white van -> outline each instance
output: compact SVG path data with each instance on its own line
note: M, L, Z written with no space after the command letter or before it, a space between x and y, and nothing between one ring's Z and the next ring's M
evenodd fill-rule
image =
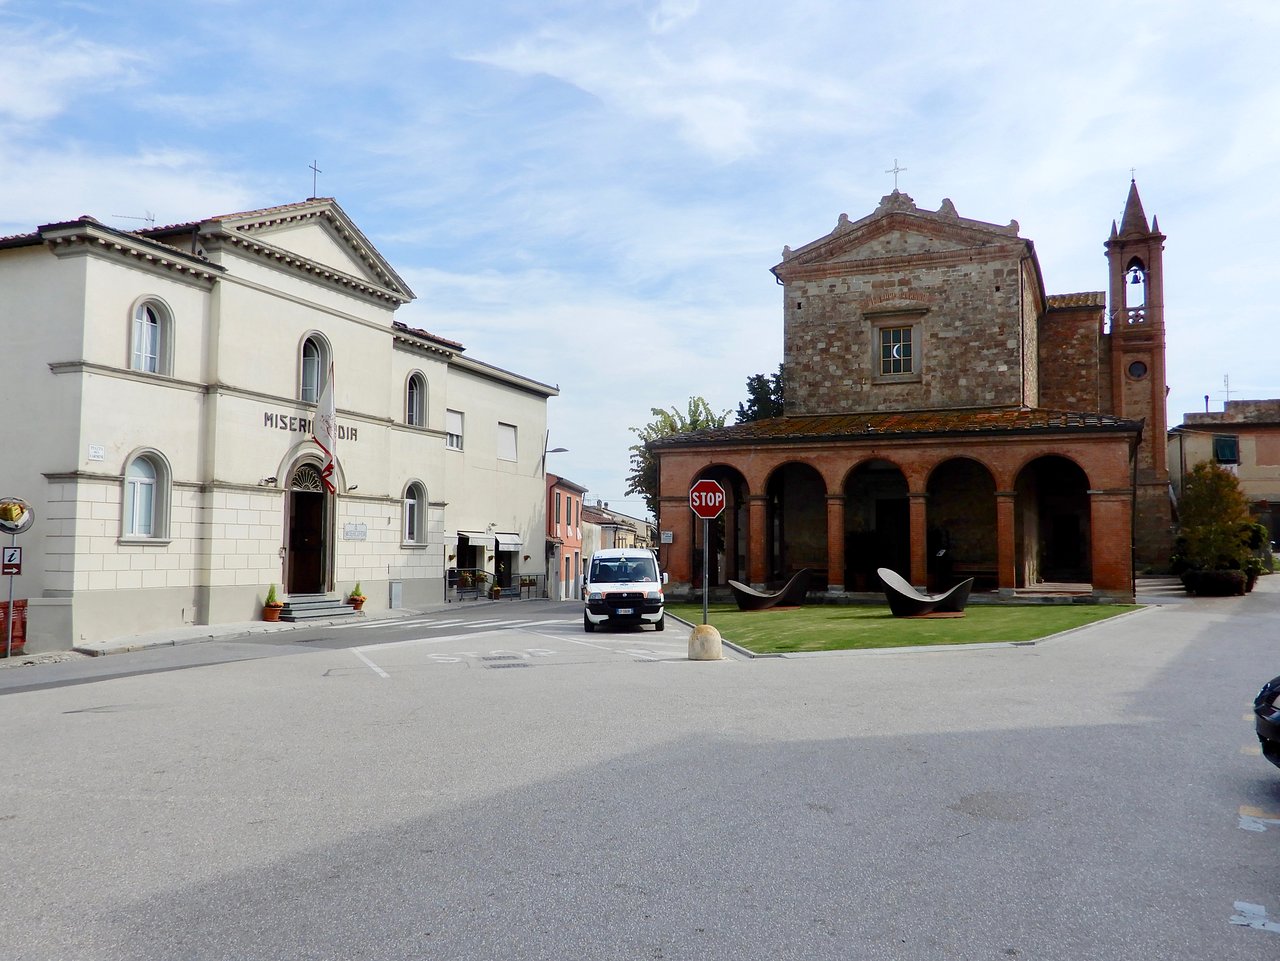
M584 630L589 633L602 625L635 625L652 624L659 632L664 629L664 586L668 575L659 572L655 553L647 548L602 549L593 553L584 578Z

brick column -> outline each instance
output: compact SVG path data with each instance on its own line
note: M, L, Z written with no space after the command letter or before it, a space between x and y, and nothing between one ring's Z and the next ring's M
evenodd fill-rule
M748 529L749 538L747 562L750 585L758 589L764 589L767 580L766 533L767 496L762 494L753 494L748 496Z
M692 580L692 554L694 539L693 522L696 518L689 507L687 498L677 497L662 497L659 501L659 529L671 531L673 535L673 543L661 546L661 554L671 587L689 588Z
M827 591L832 592L843 592L845 588L844 579L845 558L844 553L845 500L842 494L827 494Z
M1017 586L1016 502L1016 491L996 491L997 521L997 585L1001 592L1012 592Z
M1133 520L1133 503L1131 491L1123 490L1090 490L1090 511L1091 577L1093 593L1112 600L1132 602L1135 588L1133 577L1131 535ZM1110 536L1098 536L1100 531L1112 532Z
M911 492L909 496L910 578L911 584L926 592L928 588L927 555L927 507L928 493Z

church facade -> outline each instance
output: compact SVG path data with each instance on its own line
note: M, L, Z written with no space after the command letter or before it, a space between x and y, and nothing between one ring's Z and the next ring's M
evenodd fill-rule
M468 356L463 345L396 321L396 311L415 295L334 200L324 198L167 227L124 232L87 216L0 240L0 315L5 318L6 349L0 355L11 443L0 463L0 493L25 499L35 508L36 525L17 539L25 556L14 597L28 599L28 651L171 627L256 620L270 584L285 595L347 595L359 581L370 610L444 600L447 568L484 568L499 580L542 574L545 521L543 466L548 401L557 389ZM336 470L324 477L325 454L311 436L319 402L331 377L337 419Z
M656 440L649 445L659 460L659 525L668 539L662 558L674 585L701 585L701 527L688 508L688 490L698 478L715 478L728 493L728 508L711 530L709 581L777 585L804 567L832 594L879 590L875 569L889 566L918 586L939 589L973 575L976 589L1005 592L1054 583L1104 599L1132 599L1135 569L1166 565L1172 541L1166 448L1162 233L1146 218L1135 182L1105 245L1109 290L1048 295L1035 250L1014 222L1000 225L962 218L948 199L935 211L923 210L895 188L870 215L853 222L843 214L832 233L792 251L772 270L783 289L785 403L784 416Z

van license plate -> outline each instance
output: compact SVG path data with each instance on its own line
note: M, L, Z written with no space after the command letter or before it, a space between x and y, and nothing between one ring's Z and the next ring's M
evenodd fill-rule
M616 613L620 615L630 615L634 613L634 608L616 608Z

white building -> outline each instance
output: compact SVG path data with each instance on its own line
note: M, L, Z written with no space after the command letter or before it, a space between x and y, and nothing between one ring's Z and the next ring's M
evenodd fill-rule
M0 352L0 385L8 428L0 464L0 494L24 498L36 509L35 527L18 538L25 560L13 596L28 599L28 650L62 649L78 642L173 626L257 619L269 584L288 594L347 594L358 580L372 610L444 599L446 567L482 567L507 579L542 573L545 520L544 454L547 400L557 389L464 356L462 345L394 321L395 310L415 296L333 200L312 201L135 232L113 229L87 217L0 240L0 314L6 348ZM336 495L325 494L320 475L323 453L310 437L311 422L332 361L338 425Z

